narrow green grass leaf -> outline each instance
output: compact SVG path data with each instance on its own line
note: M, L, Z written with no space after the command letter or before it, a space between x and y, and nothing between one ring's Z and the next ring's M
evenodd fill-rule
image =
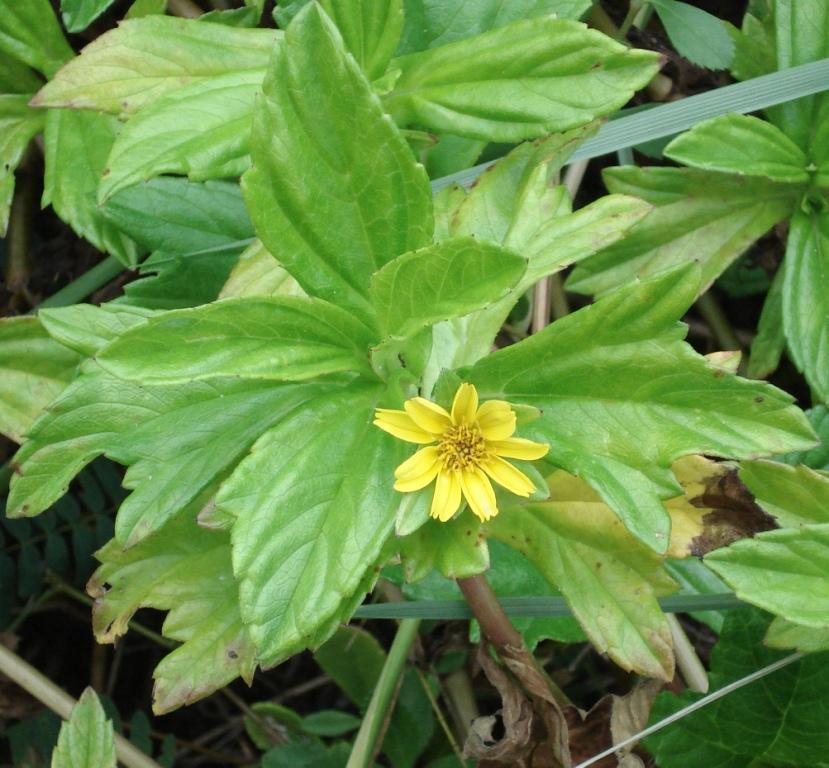
M675 135L706 119L732 112L748 113L824 91L829 88L829 57L815 62L798 66L713 90L612 120L601 128L596 137L587 141L573 153L570 162L597 157L648 141ZM489 162L431 182L436 192L454 182L467 187L493 163Z

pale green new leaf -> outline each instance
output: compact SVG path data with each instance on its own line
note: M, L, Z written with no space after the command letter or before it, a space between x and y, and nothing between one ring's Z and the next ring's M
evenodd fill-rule
M764 643L771 648L784 649L794 648L802 652L811 653L829 650L829 628L820 628L806 627L786 620L778 616L774 618L764 639Z
M783 267L784 271L782 291L783 323L790 353L799 370L803 372L808 382L824 402L829 401L829 213L797 211L791 221Z
M461 0L457 2L435 2L431 0L404 0L405 22L402 38L398 53L402 55L457 42L509 24L517 20L538 18L554 14L562 18L578 19L590 8L590 0L511 0L505 3L500 0Z
M235 518L232 530L234 572L240 583L241 614L257 646L262 664L271 665L319 640L321 627L333 632L333 626L325 627L355 592L370 572L393 528L398 495L393 489L393 471L405 454L405 446L371 425L373 411L380 393L376 387L356 383L306 409L301 409L264 434L217 494L217 508Z
M678 322L697 294L698 271L688 268L667 272L643 282L634 282L595 303L562 319L532 337L494 353L459 374L477 386L482 399L496 398L538 407L543 414L524 428L525 436L551 445L547 460L588 481L620 517L631 532L658 552L666 551L670 522L661 500L681 493L669 465L680 456L697 453L719 457L751 458L791 450L788 446L813 444L813 433L802 413L793 406L791 396L766 384L740 379L702 357L683 341L687 329Z
M46 77L51 78L61 65L72 57L73 53L62 32L49 0L0 0L0 50L42 72Z
M706 564L734 589L739 598L795 623L815 628L829 628L829 523L824 523L764 532L752 538L739 541L726 548L716 550L705 557ZM826 517L826 508L804 513L804 517Z
M0 324L0 433L20 444L36 419L55 398L66 388L81 360L79 355L50 338L38 320L33 317L3 318Z
M260 240L256 239L241 255L222 288L218 298L222 299L226 298L250 296L276 296L280 295L301 296L304 292L295 280L264 247Z
M51 768L116 768L116 755L114 743L114 731L112 723L107 717L97 696L92 688L86 688L72 711L68 721L61 726L58 741L52 754Z
M153 314L152 310L127 305L105 304L99 306L87 304L77 304L65 307L43 309L38 312L38 317L50 336L61 344L85 356L92 356L118 336L134 326L142 324Z
M30 141L35 135L43 130L45 113L27 107L31 94L0 94L0 238L5 238L15 182L14 172L22 158L24 152Z
M346 47L353 55L369 79L373 80L383 75L389 62L397 49L404 23L403 0L321 0L320 4L338 28L342 36Z
M649 51L631 50L580 23L551 17L518 21L468 40L393 59L389 67L402 70L393 91L384 98L386 108L398 123L484 140L514 142L574 128L615 111L652 78L658 68L657 57Z
M397 255L431 244L433 232L431 195L425 171L417 165L406 142L383 110L364 75L345 51L340 34L316 4L311 4L295 18L275 53L255 115L252 142L252 167L243 178L243 191L260 240L309 294L321 297L366 317L372 314L368 296L370 274Z
M656 598L676 590L676 585L663 569L661 559L633 539L616 516L584 482L561 471L549 477L551 501L506 509L487 525L491 535L523 553L565 597L579 622L598 651L608 654L619 666L646 676L670 680L673 675L674 662L670 628Z
M33 102L37 106L67 107L97 110L114 114L131 113L153 103L166 93L195 82L235 72L265 71L274 43L281 33L264 29L237 29L216 24L205 24L195 20L154 15L123 22L116 28L98 37L67 65L38 93Z
M829 666L824 655L814 655L801 660L701 708L646 739L645 745L658 761L659 768L773 768L824 767L829 744L829 732L822 726L829 715L829 704L823 692L829 681ZM723 631L711 654L710 686L714 692L784 658L785 654L765 648L762 641L769 619L758 611L736 610L727 612ZM701 697L688 689L680 697L666 692L658 697L651 713L651 722L655 723Z
M118 130L118 121L109 115L66 109L54 109L47 112L44 137L45 143L45 173L42 205L51 204L58 216L70 225L75 232L100 250L111 254L127 266L133 266L138 260L138 249L135 243L104 217L97 204L97 187L109 152Z
M782 527L795 527L806 524L819 523L829 523L829 474L811 469L803 465L792 466L774 461L748 461L742 463L739 470L739 477L755 497L757 503L766 511L775 517Z
M114 0L61 0L61 13L65 27L70 32L79 32L84 30L112 4Z
M664 156L683 164L702 169L748 176L757 176L784 183L806 184L809 179L806 154L778 128L767 121L751 116L736 114L730 114L702 122L673 140L664 150Z
M580 264L568 279L567 288L582 293L604 294L637 277L643 278L669 268L694 261L701 267L702 277L699 289L702 293L734 260L776 223L790 215L799 201L800 191L796 186L729 174L677 168L641 168L627 166L608 169L603 176L610 192L637 196L656 207L631 230L627 237Z
M255 94L260 90L265 71L254 70L231 73L199 81L166 94L141 110L127 122L116 141L108 158L104 177L99 189L99 199L103 202L120 190L164 173L185 175L194 180L240 176L249 166L249 141Z
M693 63L712 69L725 69L729 67L734 56L735 46L723 22L715 16L690 4L676 0L650 0L654 7L671 41L679 53Z
M86 587L94 599L93 626L98 642L114 642L127 631L130 619L139 608L146 607L169 612L162 627L162 635L182 643L163 659L155 670L153 711L160 714L204 697L240 676L250 683L256 666L255 650L239 614L237 586L233 575L229 537L225 532L205 531L190 517L183 515L172 521L158 534L127 550L113 539L95 555L102 563Z
M367 350L373 339L372 331L344 310L321 300L301 297L227 299L192 309L175 310L157 315L145 323L126 332L98 354L97 359L102 366L117 376L147 384L172 384L224 376L269 380L296 381L339 371L368 371Z
M461 316L501 299L514 288L526 270L527 261L517 254L495 245L470 238L457 238L402 255L387 264L372 276L370 294L376 311L381 333L392 337L405 338L438 321Z

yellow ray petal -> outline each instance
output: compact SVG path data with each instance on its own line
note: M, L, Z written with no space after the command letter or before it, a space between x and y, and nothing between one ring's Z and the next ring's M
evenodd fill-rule
M435 436L419 428L405 411L386 409L376 409L374 424L385 431L402 440L418 444L427 444L435 441Z
M497 483L516 495L525 497L530 495L535 489L534 484L518 469L502 459L497 457L491 457L481 465L483 470Z
M506 458L513 458L523 460L536 460L541 458L546 455L549 450L549 446L544 444L535 442L522 438L510 438L501 440L489 442L488 448L497 455Z
M406 401L404 405L405 410L418 427L437 436L443 435L452 425L451 417L447 411L439 405L421 397L417 397Z
M474 423L475 415L478 408L478 396L476 388L471 384L463 382L460 386L455 396L452 407L452 420L455 425Z
M437 446L428 446L417 450L412 456L397 467L394 474L397 479L401 480L405 480L415 476L419 476L429 469L439 458L439 454Z
M460 472L456 470L441 470L438 474L430 513L432 518L436 518L445 523L452 518L460 505L461 499L461 486L459 476Z
M481 470L476 468L471 470L461 472L461 487L464 495L472 511L481 521L485 522L498 513L494 490L489 480Z
M490 441L503 440L510 437L514 432L516 427L516 416L509 404L505 401L497 400L485 401L478 409L475 418L484 438Z

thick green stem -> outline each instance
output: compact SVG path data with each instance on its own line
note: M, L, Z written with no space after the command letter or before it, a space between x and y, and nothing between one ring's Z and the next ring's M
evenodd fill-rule
M417 636L420 623L420 619L404 619L400 624L379 678L373 692L371 700L355 740L346 768L368 768L374 764L374 758L381 744L381 735L397 693L411 648Z
M628 12L618 31L618 38L623 41L625 40L627 35L637 16L645 3L634 0L630 0Z
M40 303L39 308L54 307L60 307L78 303L119 275L125 268L118 260L110 256L105 259L75 280Z

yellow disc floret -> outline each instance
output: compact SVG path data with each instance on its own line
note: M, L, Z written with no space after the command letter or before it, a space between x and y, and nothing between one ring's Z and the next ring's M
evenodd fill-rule
M547 454L548 446L512 436L516 427L516 416L508 401L490 400L479 405L477 391L473 385L465 383L460 386L455 396L450 414L440 406L419 396L406 401L403 410L377 409L374 424L400 439L424 446L395 470L395 489L402 492L417 491L436 481L430 515L444 522L453 518L464 497L473 512L484 522L498 513L492 480L516 495L528 497L535 487L528 477L505 459L537 460Z

